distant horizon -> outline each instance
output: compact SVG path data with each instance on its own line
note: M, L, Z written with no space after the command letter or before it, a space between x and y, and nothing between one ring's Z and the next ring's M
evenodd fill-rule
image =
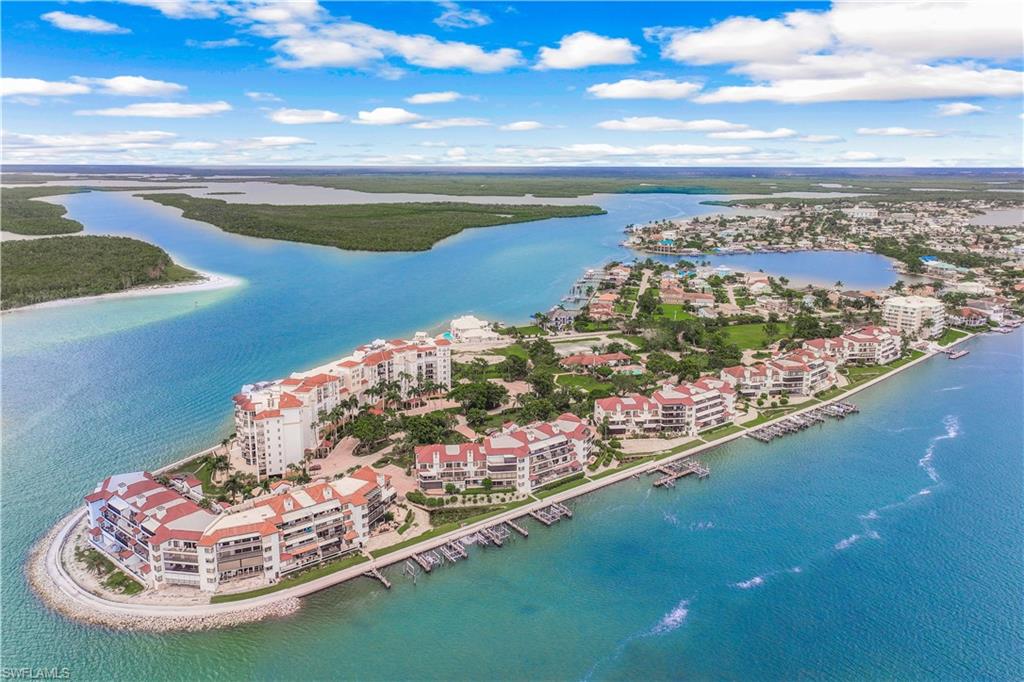
M762 173L803 175L826 171L841 174L894 175L928 174L945 175L966 175L978 173L1024 174L1024 167L1002 166L945 167L939 166L775 166L719 166L715 167L681 166L552 165L546 166L512 165L405 166L389 165L297 164L272 165L138 164L56 163L52 164L5 164L0 167L0 172L50 172L54 169L101 169L112 173L145 171L150 172L179 169L198 170L225 170L254 172L271 170L280 171L320 170L422 173L439 172L454 174L471 174L483 171L549 174L553 172L649 172L653 175L677 173L691 175L727 175L733 173L748 173L754 175Z

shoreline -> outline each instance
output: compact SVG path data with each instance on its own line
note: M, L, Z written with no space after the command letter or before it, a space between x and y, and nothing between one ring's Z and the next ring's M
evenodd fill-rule
M198 274L200 279L176 283L139 286L120 291L88 296L58 299L4 310L0 314L5 315L21 312L88 304L102 301L176 294L207 292L244 285L247 281L238 277L189 268Z
M548 497L538 499L436 536L431 537L377 557L369 552L369 560L311 581L269 593L235 601L194 605L161 605L115 601L92 594L71 578L60 559L67 542L84 518L85 510L78 510L65 516L33 546L25 568L30 584L45 605L73 620L121 629L153 631L201 630L231 626L271 617L292 614L300 608L299 599L360 576L367 572L381 569L498 523L524 516L535 510L591 493L671 462L695 456L746 436L752 427L742 427L740 431L675 453L664 450L635 454L653 459L625 467ZM827 399L759 424L756 429L825 405L844 400L861 391L878 384L979 335L970 334L939 349L934 349L873 379ZM176 466L202 454L197 453L165 467Z

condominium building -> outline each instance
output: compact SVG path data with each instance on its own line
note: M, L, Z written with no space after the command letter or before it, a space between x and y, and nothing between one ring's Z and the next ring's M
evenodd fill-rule
M349 476L333 481L321 481L297 487L285 481L274 484L272 492L213 515L176 491L162 485L146 471L110 476L85 498L91 543L147 586L161 588L172 585L193 586L205 592L217 592L244 578L256 584L271 584L291 572L356 551L367 541L371 529L381 521L396 495L389 478L365 466Z
M621 397L602 398L595 401L594 419L597 424L606 426L610 435L634 435L659 432L694 435L700 432L731 421L734 416L735 390L728 382L712 377L705 377L695 382L678 385L663 385L650 398L637 394Z
M887 325L895 328L899 333L914 336L934 337L942 334L945 329L945 311L943 302L935 298L914 295L888 298L882 306L882 316Z
M838 380L836 370L840 362L834 340L829 339L823 344L826 348L816 348L817 344L777 356L764 362L748 366L741 365L725 368L721 372L720 377L736 390L742 397L750 399L766 396L792 395L797 396L810 396L834 386Z
M425 445L416 448L416 468L418 485L423 491L441 494L450 483L460 490L482 486L484 479L490 479L494 488L510 488L520 492L530 492L543 485L581 471L592 451L594 431L575 415L567 413L550 422L538 422L522 427L508 422L498 433L486 437L479 443Z
M358 347L353 354L303 373L296 373L285 379L244 386L234 398L235 406L234 415L237 444L247 464L256 467L258 478L283 475L289 465L301 463L306 455L324 454L329 445L319 438L321 415L353 400L359 406L375 399L370 388L386 383L395 383L405 397L416 387L435 386L445 390L451 386L451 342L446 339L434 339L418 332L411 340L380 340Z
M842 364L871 365L887 364L902 356L902 337L896 328L880 326L866 326L845 333L835 339L816 339L805 342L804 346L819 349L819 344L830 344L820 350L827 350L838 356Z

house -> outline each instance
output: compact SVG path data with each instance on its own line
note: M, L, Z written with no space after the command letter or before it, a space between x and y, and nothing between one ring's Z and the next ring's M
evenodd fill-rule
M451 320L449 333L452 341L456 343L468 343L491 342L502 340L502 335L496 331L491 323L477 318L471 315L467 315Z

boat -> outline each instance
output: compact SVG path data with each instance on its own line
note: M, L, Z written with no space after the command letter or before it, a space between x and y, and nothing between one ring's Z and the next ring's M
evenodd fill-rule
M952 352L948 354L948 359L953 360L961 358L969 354L969 350L957 350L959 351Z

